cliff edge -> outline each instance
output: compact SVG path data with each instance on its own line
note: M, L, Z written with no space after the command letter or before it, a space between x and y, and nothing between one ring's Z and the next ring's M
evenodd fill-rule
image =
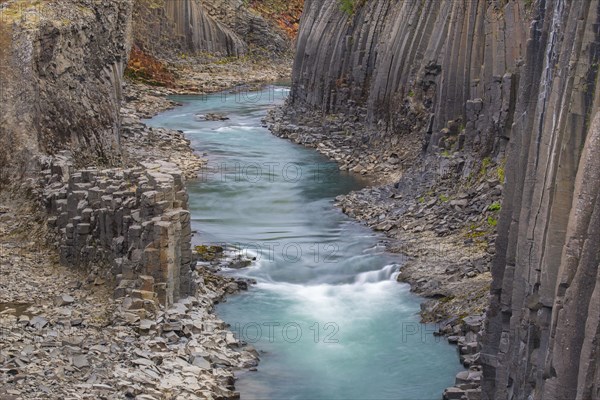
M0 54L0 84L1 88L0 115L0 157L9 169L13 163L26 164L32 155L52 154L65 149L73 150L82 159L93 160L106 164L114 164L119 158L120 109L122 94L122 78L129 52L132 7L130 0L105 1L78 0L66 2L45 2L11 1L0 5L0 36L2 43Z

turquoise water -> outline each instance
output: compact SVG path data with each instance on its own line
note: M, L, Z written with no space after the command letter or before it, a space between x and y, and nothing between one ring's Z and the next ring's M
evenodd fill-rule
M227 243L234 246L243 254L256 259L249 268L224 272L256 279L258 283L247 292L231 297L217 308L217 312L240 338L253 345L260 353L261 360L257 371L239 371L236 386L244 399L393 399L420 400L439 399L444 388L453 384L455 374L462 369L454 347L432 335L435 326L418 324L419 298L411 294L408 286L395 282L394 275L402 263L401 256L384 253L381 237L349 219L333 206L334 197L362 187L362 183L352 176L341 173L335 165L316 152L273 136L260 123L267 109L281 103L288 90L282 87L271 87L261 92L244 95L228 93L201 97L184 96L174 98L185 105L152 118L149 124L183 130L198 152L205 153L210 162L197 181L188 183L195 244ZM201 121L197 115L209 112L226 113L230 120L215 122Z

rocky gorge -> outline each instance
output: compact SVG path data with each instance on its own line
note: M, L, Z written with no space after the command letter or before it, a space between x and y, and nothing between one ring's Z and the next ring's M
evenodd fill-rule
M598 2L556 1L475 1L469 2L353 1L344 9L334 2L306 1L293 71L292 95L285 108L268 118L274 133L317 149L340 163L342 168L377 177L384 185L339 199L344 211L395 238L402 253L414 256L399 276L419 292L437 299L424 305L423 317L451 318L443 333L462 332L462 346L474 347L482 373L474 383L457 376L457 386L444 392L444 398L526 399L598 398L597 289L599 240L594 219L598 184L592 159L597 133L598 97ZM485 325L477 340L469 340L459 321L469 314L485 311ZM487 287L491 285L491 303L488 308Z
M236 398L234 370L256 368L259 353L235 337L212 310L227 295L247 288L248 281L218 275L229 261L193 251L186 179L194 179L206 160L194 151L182 131L147 127L141 120L178 105L166 95L210 93L240 85L250 89L292 75L291 94L285 105L270 112L264 122L275 135L315 149L338 163L340 169L366 177L373 185L335 199L341 211L388 237L387 249L404 259L397 279L428 300L421 305L421 320L438 324L439 334L458 347L461 363L469 369L456 375L455 384L439 395L446 399L594 399L600 396L598 357L600 250L600 168L596 156L600 146L598 67L600 62L599 1L535 0L412 1L408 0L305 0L296 41L263 12L265 7L239 0L179 1L146 0L37 2L10 0L0 2L0 163L2 252L0 381L2 398ZM278 22L291 28L297 15L287 15ZM291 48L296 56L290 69Z

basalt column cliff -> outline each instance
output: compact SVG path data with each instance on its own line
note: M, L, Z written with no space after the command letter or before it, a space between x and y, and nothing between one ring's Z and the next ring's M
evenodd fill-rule
M166 40L173 54L214 53L214 57L241 55L249 46L224 24L209 16L200 1L108 0L60 0L54 1L0 0L0 272L0 398L47 399L81 398L210 399L240 398L234 390L233 368L255 367L258 357L244 350L213 311L213 305L225 295L246 288L249 283L219 276L196 266L196 255L191 246L192 233L186 179L195 177L203 163L181 131L145 126L131 99L144 97L145 87L131 94L134 82L124 78L132 44L140 45L140 16L155 15L155 22L165 24ZM140 366L152 367L151 375L145 375ZM150 349L150 337L161 345ZM26 364L20 360L27 353Z
M463 1L423 1L382 0L378 1L354 1L354 11L342 10L338 1L307 1L305 5L294 69L292 104L308 105L329 113L347 113L360 115L371 129L380 132L370 141L376 146L382 141L396 145L398 138L412 131L416 135L423 135L427 149L437 148L445 139L441 131L451 121L461 117L465 137L464 147L486 153L500 150L504 143L503 128L510 123L510 107L520 61L524 54L526 30L526 8L519 2Z
M342 114L347 120L360 121L361 130L346 133L347 142L376 151L373 159L388 160L390 152L401 155L416 142L422 144L419 156L406 155L406 162L396 163L407 180L415 164L426 163L442 152L465 161L467 165L487 157L506 165L502 210L498 225L492 272L491 295L480 358L483 368L483 396L487 399L600 399L600 268L600 91L597 86L600 55L600 1L550 1L429 1L375 0L371 1L307 1L300 30L294 72L292 97L285 112L292 117L301 109L325 115Z
M598 75L598 64L600 57L600 3L596 1L557 1L539 3L533 13L524 66L521 73L514 124L506 134L510 139L506 189L493 272L492 300L488 316L489 320L483 355L485 369L484 392L489 398L530 398L547 400L578 399L597 399L600 395L600 343L600 194L600 125Z

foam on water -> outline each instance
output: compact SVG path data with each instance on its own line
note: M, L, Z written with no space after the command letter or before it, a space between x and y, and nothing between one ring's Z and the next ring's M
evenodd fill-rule
M398 271L398 264L391 264L383 267L381 270L369 271L358 274L355 279L355 282L361 284L367 283L371 283L385 281L389 281L392 277L394 273Z
M231 126L221 127L214 129L214 131L222 133L229 133L243 131L253 131L256 127L237 125L239 126Z

